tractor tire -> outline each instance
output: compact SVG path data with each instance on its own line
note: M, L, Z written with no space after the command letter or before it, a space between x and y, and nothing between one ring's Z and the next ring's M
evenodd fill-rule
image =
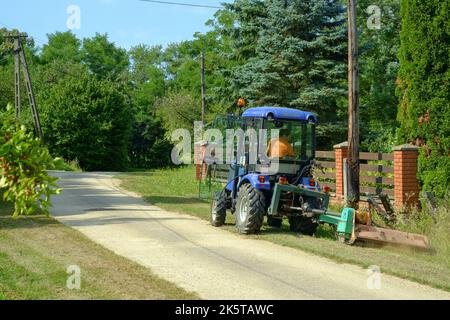
M244 184L239 190L238 194L235 217L236 223L236 227L239 233L247 235L258 233L263 225L265 213L265 198L262 192L253 188L250 184Z
M282 224L282 219L276 219L271 216L268 216L267 221L267 223L270 227L281 228Z
M217 198L216 196L215 198L212 202L211 215L211 225L215 227L220 227L224 225L226 220L227 200L227 193L224 189Z
M310 218L303 217L299 216L300 217L291 217L289 218L290 230L291 232L300 233L304 235L313 236L318 228L318 224L316 223Z

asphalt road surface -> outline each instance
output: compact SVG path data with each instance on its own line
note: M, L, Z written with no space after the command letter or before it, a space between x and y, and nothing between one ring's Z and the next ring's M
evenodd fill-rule
M341 264L297 250L276 245L265 241L249 239L223 230L211 227L207 222L191 216L166 211L146 203L140 197L120 189L113 173L69 173L55 172L54 175L61 178L59 184L64 189L61 195L54 198L52 213L59 221L80 231L91 239L118 254L149 268L155 273L189 291L196 292L204 299L261 299L265 300L298 299L450 299L450 293L442 291L391 276L382 274L380 280L381 288L368 287L368 283L377 283L369 271L353 265Z

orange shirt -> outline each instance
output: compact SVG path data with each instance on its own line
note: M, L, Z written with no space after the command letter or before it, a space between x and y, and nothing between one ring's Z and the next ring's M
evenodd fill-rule
M295 153L293 148L292 146L287 139L280 137L279 139L273 140L269 143L268 152L268 156L274 158L295 157Z

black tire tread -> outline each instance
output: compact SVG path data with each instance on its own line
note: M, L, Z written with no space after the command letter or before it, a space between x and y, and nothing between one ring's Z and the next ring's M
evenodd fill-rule
M215 203L213 201L213 205L214 207L214 203L216 208L212 207L211 212L211 225L215 227L221 227L226 224L225 223L226 219L227 201L227 194L225 190L223 190L219 196L218 199L216 199ZM215 216L213 213L215 210Z
M249 184L244 184L240 189L238 195L238 199L248 195L249 201L249 216L245 225L240 225L236 224L239 233L247 235L252 234L259 232L262 226L264 221L265 205L265 198L263 193L255 189ZM235 213L239 215L239 212Z

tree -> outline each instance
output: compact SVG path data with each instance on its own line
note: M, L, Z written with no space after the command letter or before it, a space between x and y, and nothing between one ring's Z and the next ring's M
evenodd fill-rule
M241 33L250 38L256 36L256 45L253 56L243 65L234 69L233 74L234 87L239 88L240 95L252 101L254 105L262 105L266 104L292 107L312 111L318 114L321 120L322 132L319 142L320 147L329 147L339 140L336 130L343 127L331 126L326 125L339 120L339 114L345 113L339 109L338 101L344 97L346 34L344 26L344 9L339 1L324 0L318 1L303 1L265 0L264 4L266 9L253 16L254 22L245 21L241 26ZM248 48L245 52L251 55L253 51ZM246 5L250 5L250 1L245 1Z
M129 53L132 61L132 66L129 77L132 84L132 100L134 111L134 119L132 129L132 138L129 153L132 166L138 168L152 168L165 166L170 163L170 153L172 148L171 143L167 141L161 120L155 115L155 100L164 96L166 87L165 76L162 66L162 46L151 47L144 45L140 45L132 48Z
M43 46L41 56L40 54L41 61L45 64L50 63L56 60L60 60L66 62L73 62L77 63L81 62L81 41L70 31L65 32L57 32L53 34L48 34L48 43Z
M425 190L435 192L437 196L444 197L449 190L450 182L450 93L449 89L450 81L449 59L450 47L450 1L430 0L425 2L418 0L401 0L402 27L400 52L399 89L400 104L398 118L401 124L398 136L401 143L412 143L421 147L419 162L419 178Z
M369 28L368 20L374 12L367 9L375 3L371 0L358 0L358 21L360 61L360 97L362 148L371 152L391 152L395 139L395 133L398 123L396 118L399 100L396 94L396 83L399 66L398 53L400 45L400 0L379 0L375 4L380 10L380 28Z
M132 83L134 102L139 111L143 110L148 111L152 108L156 99L164 95L166 87L165 80L165 76L162 65L162 46L157 46L151 47L144 45L140 45L130 49L129 53L132 63L129 78Z
M198 102L188 91L170 91L167 95L157 101L156 105L157 107L157 115L163 120L163 124L166 130L170 133L178 129L187 129L193 132L195 121L199 121L201 114L200 104Z
M126 50L116 47L114 43L109 42L107 34L103 35L97 33L93 38L87 38L83 40L83 46L81 52L83 61L88 67L91 72L101 79L110 78L108 79L116 80L123 72L127 71L129 64L129 59Z
M132 115L131 109L124 96L114 83L104 80L100 80L85 72L72 76L68 76L62 79L56 84L48 88L40 97L42 114L41 118L44 130L45 140L52 154L68 160L77 160L82 168L86 170L124 170L128 164L128 149L130 138Z

